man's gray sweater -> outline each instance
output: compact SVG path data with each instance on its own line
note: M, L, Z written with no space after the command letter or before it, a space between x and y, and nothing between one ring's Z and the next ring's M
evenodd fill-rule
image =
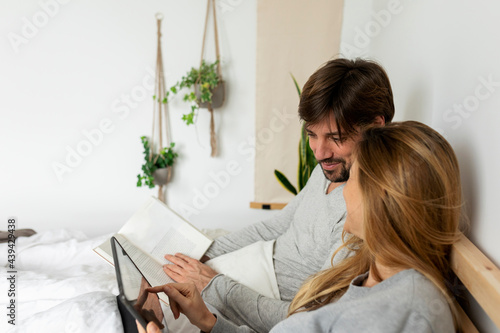
M212 279L202 292L203 299L236 325L245 325L258 332L267 332L276 324L286 318L290 302L306 278L315 273L331 266L332 255L342 243L342 234L346 211L341 185L328 194L325 193L329 183L318 164L314 170L306 186L285 208L270 219L253 225L242 230L216 239L205 255L212 258L231 252L258 241L276 240L274 249L273 262L281 300L266 297L235 281L221 274ZM335 262L344 258L347 252L343 251L335 256Z

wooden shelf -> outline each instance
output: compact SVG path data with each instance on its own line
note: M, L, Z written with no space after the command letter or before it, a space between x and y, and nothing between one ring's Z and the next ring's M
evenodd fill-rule
M258 209L273 210L278 209L278 210L283 208L288 204L286 203L270 203L254 202L250 202L250 208Z

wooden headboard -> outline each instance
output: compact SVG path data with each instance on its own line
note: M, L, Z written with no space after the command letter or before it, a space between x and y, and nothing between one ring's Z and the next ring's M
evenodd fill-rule
M451 258L452 269L463 284L499 329L500 327L500 269L493 264L471 241L462 235L460 241L453 246ZM475 326L462 309L460 308L463 332L478 332Z

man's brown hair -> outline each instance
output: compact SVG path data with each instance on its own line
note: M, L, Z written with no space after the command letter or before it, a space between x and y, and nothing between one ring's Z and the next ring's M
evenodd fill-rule
M355 132L355 125L360 127L373 123L377 116L382 116L388 124L394 116L394 106L392 90L389 79L384 69L376 62L360 59L351 60L345 59L335 59L327 62L314 73L304 85L299 105L299 117L308 125L313 125L328 119L334 119L341 139L343 134L346 138Z

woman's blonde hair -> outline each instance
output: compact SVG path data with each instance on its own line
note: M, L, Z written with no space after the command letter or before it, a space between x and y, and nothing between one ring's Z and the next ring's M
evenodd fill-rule
M353 251L353 255L334 267L318 273L309 279L301 288L290 305L289 314L316 309L331 302L344 294L353 278L368 271L376 258L377 262L385 266L408 269L413 268L431 280L445 296L455 316L456 311L453 300L445 284L450 272L449 258L452 244L458 240L462 205L461 186L458 162L451 146L442 136L431 128L419 122L408 121L389 124L383 127L370 127L363 131L361 140L358 144L354 154L358 167L358 179L364 206L364 240L348 234L343 234L344 246ZM382 280L373 264L372 269L377 279Z

